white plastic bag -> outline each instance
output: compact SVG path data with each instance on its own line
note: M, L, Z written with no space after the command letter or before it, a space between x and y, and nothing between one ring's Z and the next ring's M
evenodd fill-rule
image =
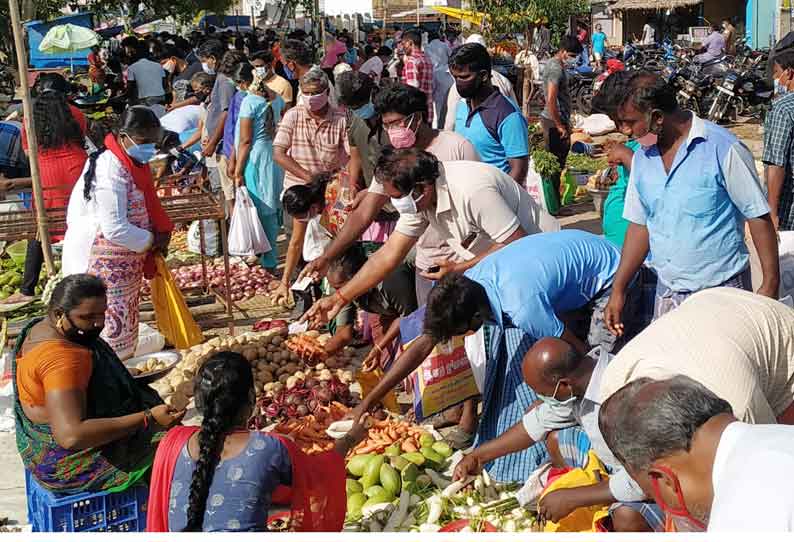
M581 128L582 128L584 132L591 136L597 136L607 134L616 131L616 125L606 114L593 114L583 119Z
M249 257L259 255L269 252L271 248L257 214L255 206L251 200L245 187L238 187L235 196L235 201L228 238L229 255Z
M204 238L205 256L217 256L220 254L219 245L219 229L216 220L203 220ZM187 247L188 251L197 254L201 254L201 245L199 221L193 221L189 228L187 238Z
M165 346L165 338L159 331L144 323L139 323L138 342L134 355L134 357L146 356L146 355L162 351Z
M332 239L331 235L326 228L320 224L321 216L317 216L308 221L307 225L302 252L303 258L306 262L310 262L316 259L322 255L325 249L330 243Z
M530 159L526 181L526 190L544 211L548 212L549 208L545 199L542 179L534 167L534 161Z
M484 386L486 363L485 343L483 327L481 326L475 333L465 336L464 341L464 345L467 357L470 363L475 383L480 392L482 393Z

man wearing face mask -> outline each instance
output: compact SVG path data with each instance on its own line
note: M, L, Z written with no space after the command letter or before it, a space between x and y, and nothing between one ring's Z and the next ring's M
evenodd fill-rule
M620 348L620 341L606 330L600 317L619 259L618 250L608 241L578 229L526 236L491 254L462 275L448 275L436 284L430 294L424 318L424 331L394 364L379 384L352 413L354 419L363 414L404 378L417 368L437 344L453 337L481 331L484 362L483 376L478 385L483 396L483 410L478 419L477 444L481 445L494 439L519 421L536 398L535 392L525 385L521 373L521 360L531 344L544 337L558 337L575 347L581 356L592 346L600 346L605 353ZM516 455L490 458L489 474L500 480L524 482L547 455L543 446L530 448L531 441ZM547 390L544 386L537 392L554 395L554 386ZM343 296L350 295L346 285L341 290ZM508 177L505 181L520 190ZM633 297L630 312L636 311ZM471 345L467 336L467 352Z
M543 72L543 88L546 105L541 114L541 125L543 132L545 149L556 156L561 168L564 170L570 148L570 118L572 109L567 70L574 67L578 55L582 53L582 45L575 36L564 36L557 52L549 59ZM560 178L551 179L555 187L554 194L559 194Z
M541 231L556 231L560 224L539 207L532 197L508 176L492 166L470 161L440 162L430 153L412 148L399 150L387 147L381 152L375 172L392 204L400 214L396 229L384 245L349 283L334 296L323 298L306 315L317 324L334 317L342 307L377 284L404 259L426 231L431 230L454 250L456 258L436 262L437 268L422 274L426 279L437 280L450 273L460 273L474 266L487 255L501 249L516 240Z
M737 421L728 402L689 377L679 375L663 380L644 378L626 385L604 402L599 414L599 425L606 443L646 493L652 496L666 514L668 531L748 532L753 531L794 532L794 495L788 474L794 469L794 427L779 425L752 425Z
M647 499L643 491L609 450L598 428L599 396L601 378L612 356L598 346L584 356L562 339L547 337L536 342L523 358L522 370L525 383L535 392L540 402L531 407L521 420L496 438L476 448L462 459L455 469L455 480L478 474L487 463L517 451L525 450L538 443L545 442L553 465L558 468L583 468L587 463L589 449L593 450L609 471L609 479L593 485L555 491L547 494L539 503L539 513L545 520L557 522L579 507L597 505L610 505L611 530L620 532L659 531L663 528L662 513L657 505L641 502Z
M658 276L654 313L657 318L675 308L694 292L717 286L729 286L751 290L749 257L744 238L744 227L746 222L760 259L763 276L758 293L771 297L777 297L779 286L779 267L776 236L767 201L756 172L754 160L749 150L730 132L679 108L674 90L657 75L641 72L629 79L618 112L618 126L624 134L636 138L641 147L634 154L624 207L624 217L631 222L625 236L620 265L605 316L612 333L622 334L621 312L626 288L650 252L652 259L650 264Z
M293 104L293 92L292 85L284 78L276 74L273 69L274 59L274 54L268 49L255 52L251 56L251 63L254 67L255 73L264 78L267 86L284 100L285 104L284 111L288 110Z
M771 110L766 119L764 135L764 150L762 159L765 165L765 174L768 191L768 199L771 216L776 228L781 231L794 231L794 150L791 145L794 141L794 93L790 93L790 88L794 88L794 51L787 51L775 56L773 72L776 97Z
M292 81L300 81L312 68L319 67L314 61L314 55L313 51L304 41L296 39L288 39L283 41L280 47L280 52L282 57L284 72L288 79ZM329 91L329 102L332 107L336 108L338 105L335 88L329 79L328 85ZM302 90L298 85L297 90L296 104L301 102Z
M285 171L284 190L296 184L308 184L314 174L329 171L335 171L346 166L349 158L346 148L347 126L345 114L329 103L329 80L321 68L312 68L301 79L301 91L297 105L286 113L279 124L273 143L275 161ZM291 231L291 218L285 213L284 222Z
M515 101L504 96L491 83L491 58L486 48L478 43L468 43L455 50L449 62L450 70L454 78L457 92L464 99L458 101L454 111L455 121L455 131L471 141L484 162L498 168L511 176L517 182L523 186L527 174L529 155L527 123Z
M421 35L416 31L412 30L404 33L401 38L401 42L404 54L403 61L402 82L407 85L417 88L425 94L427 107L426 112L426 118L432 122L434 109L433 100L433 68L432 64L421 48L422 44Z

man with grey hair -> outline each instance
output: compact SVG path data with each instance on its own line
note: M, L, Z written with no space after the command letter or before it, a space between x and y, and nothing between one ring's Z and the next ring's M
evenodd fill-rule
M757 531L794 532L794 491L788 475L794 468L794 427L779 425L752 425L737 421L732 412L730 404L693 379L680 375L665 380L639 379L624 386L603 403L599 415L599 427L608 446L646 493L651 494L667 515L668 530L684 531L705 530L712 532Z
M287 39L282 42L280 46L280 52L287 77L290 80L300 80L313 68L321 68L314 61L315 57L313 49L304 41L296 39ZM337 96L333 84L329 82L329 102L333 107L337 107ZM296 102L299 103L301 98L302 92L299 86Z

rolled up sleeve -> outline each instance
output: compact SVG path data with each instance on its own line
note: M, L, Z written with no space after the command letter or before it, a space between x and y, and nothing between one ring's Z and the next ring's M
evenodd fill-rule
M428 220L422 214L401 214L394 230L404 235L415 238L419 238L429 226Z
M522 418L522 424L528 435L536 442L543 441L550 431L564 429L578 424L573 414L573 408L567 409L552 409L546 402L528 411Z
M636 154L633 160L627 188L624 203L623 219L639 225L645 225L647 220L647 212L640 198L637 186L637 179Z
M632 502L643 501L648 498L639 486L629 475L625 468L621 466L610 475L609 482L610 491L618 502Z

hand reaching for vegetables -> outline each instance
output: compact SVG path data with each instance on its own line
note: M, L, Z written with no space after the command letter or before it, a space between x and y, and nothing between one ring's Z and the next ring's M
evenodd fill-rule
M383 350L376 344L372 348L363 361L361 370L365 372L369 372L377 369L380 365L380 361Z
M330 322L340 312L344 305L338 295L333 295L324 297L317 301L302 317L300 322L309 322L311 329L316 329Z
M336 441L335 446L336 451L342 456L346 456L351 449L352 449L368 436L367 421L369 415L365 414L359 421L354 421L353 425L346 435Z
M456 466L454 470L453 477L454 480L461 480L467 478L465 477L476 475L482 472L482 464L475 454L471 453L472 454L465 455Z
M547 521L557 523L579 507L579 503L574 499L570 488L564 488L548 493L542 497L538 505L538 514Z
M177 410L170 406L165 404L155 406L151 410L151 414L155 422L162 427L168 429L180 423L186 413L186 410Z
M282 301L286 303L292 303L292 295L289 289L287 284L281 282L276 289L271 292L272 300L274 304L280 304Z

